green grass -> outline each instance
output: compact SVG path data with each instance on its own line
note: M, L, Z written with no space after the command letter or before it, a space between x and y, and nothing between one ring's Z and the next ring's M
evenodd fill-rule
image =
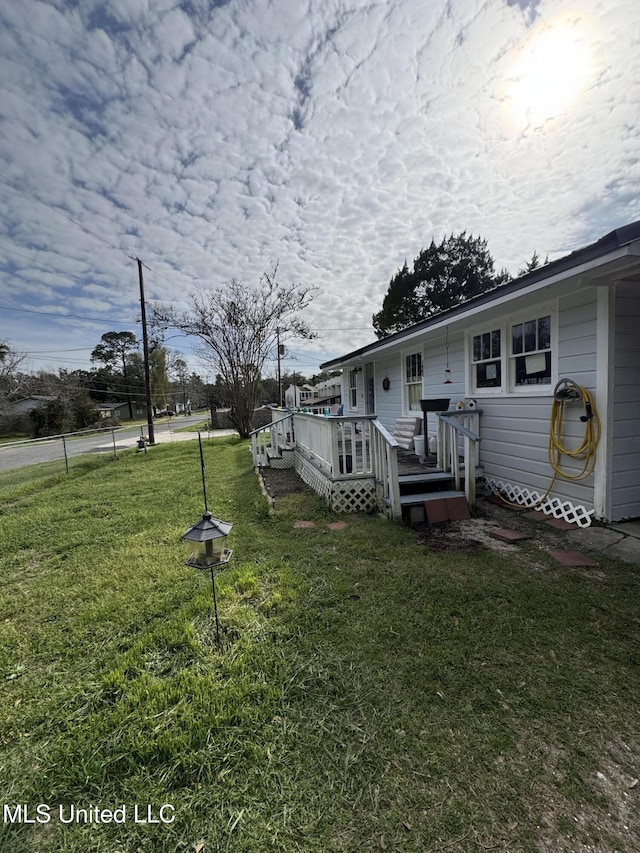
M165 851L323 853L327 851L578 850L590 842L602 850L632 851L639 828L637 773L638 744L638 571L607 560L601 575L556 568L530 545L516 559L486 550L463 553L431 553L409 530L370 516L352 516L345 531L329 531L332 516L315 496L302 494L279 500L276 513L269 514L244 441L204 442L209 509L232 523L232 562L215 580L224 648L216 647L210 578L182 565L187 553L179 537L202 513L200 467L195 444L159 445L147 454L125 453L119 461L100 459L66 477L1 489L0 768L3 802L65 806L129 809L124 824L0 825L0 851L124 853ZM142 808L172 804L176 818L170 825L134 823L133 804ZM293 530L298 517L316 521L312 529Z

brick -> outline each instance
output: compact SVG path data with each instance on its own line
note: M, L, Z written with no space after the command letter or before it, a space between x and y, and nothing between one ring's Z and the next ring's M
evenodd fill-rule
M299 521L295 521L293 526L298 529L311 528L315 527L315 522L311 521L297 520Z
M545 513L540 510L533 510L526 513L524 517L529 518L536 520L542 520L546 521L549 517Z
M577 529L578 525L568 522L563 519L551 518L545 522L550 526L560 530L568 530Z
M337 531L343 530L348 526L346 522L342 521L336 521L338 522L329 523L327 526L330 530Z
M458 497L446 499L449 520L453 521L466 520L471 518L466 498L462 496Z
M449 521L449 511L446 499L437 499L435 500L429 500L424 502L425 511L428 523L433 524Z
M580 552L574 551L550 551L549 553L552 558L559 562L564 566L569 567L594 567L598 566L598 563Z
M519 505L509 502L506 498L504 499L499 495L492 495L482 499L486 502L497 506L517 512L525 512L528 508L523 505Z
M491 532L491 536L507 543L514 543L531 538L528 534L517 531L506 529L498 529Z

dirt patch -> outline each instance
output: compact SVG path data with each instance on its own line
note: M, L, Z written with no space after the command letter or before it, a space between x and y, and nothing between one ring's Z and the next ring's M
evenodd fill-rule
M640 816L639 780L623 766L628 763L629 756L625 755L620 763L610 755L603 758L599 767L594 767L592 771L583 781L595 797L594 801L584 801L580 803L566 799L558 789L549 790L543 798L543 806L538 818L540 835L537 849L544 853L624 853L637 850L637 828ZM633 761L633 751L622 745Z
M418 542L433 551L444 552L468 552L482 548L482 541L464 534L461 522L454 522L444 525L435 525L423 524L417 531Z
M278 469L269 467L260 470L260 474L266 491L269 497L273 500L292 494L313 491L302 480L296 472L294 468Z

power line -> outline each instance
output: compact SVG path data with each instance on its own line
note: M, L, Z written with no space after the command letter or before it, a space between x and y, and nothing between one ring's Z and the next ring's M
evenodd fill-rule
M71 318L98 322L105 323L114 323L118 325L141 325L140 320L120 320L113 318L97 317L93 317L68 313L62 314L33 309L19 308L4 305L0 305L0 310L4 310L55 317L59 319Z

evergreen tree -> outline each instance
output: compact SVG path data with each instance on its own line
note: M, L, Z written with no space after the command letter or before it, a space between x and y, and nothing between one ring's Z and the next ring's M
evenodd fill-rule
M488 250L486 240L463 233L444 238L438 245L434 241L415 258L412 269L406 263L392 278L380 312L373 316L373 325L378 337L382 338L476 296L509 280L510 276L505 269L496 274L493 259Z

